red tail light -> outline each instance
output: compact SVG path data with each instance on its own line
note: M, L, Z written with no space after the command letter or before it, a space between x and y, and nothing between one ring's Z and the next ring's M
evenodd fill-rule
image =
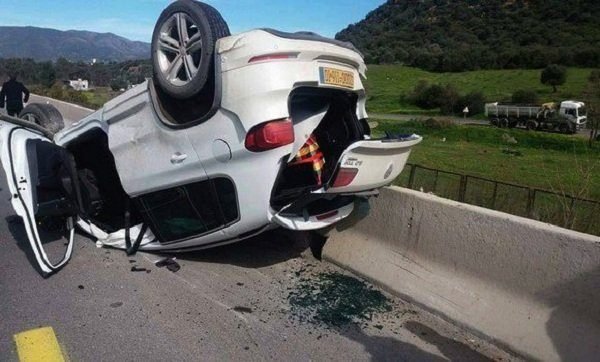
M298 57L298 53L275 53L273 54L269 54L258 56L256 56L250 59L248 63L258 62L263 61L282 60L289 59L294 59Z
M319 221L325 220L333 217L338 215L339 211L337 210L336 210L320 215L316 216L316 219Z
M352 183L358 173L359 170L355 168L340 168L337 174L334 182L332 187L336 188L339 187L343 187L347 186Z
M247 149L253 152L260 152L273 149L293 143L295 139L294 134L293 123L288 119L269 122L256 126L250 130L246 137L245 145Z

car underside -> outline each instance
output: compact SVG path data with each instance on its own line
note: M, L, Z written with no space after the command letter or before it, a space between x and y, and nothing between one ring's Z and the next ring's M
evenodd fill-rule
M14 197L12 203L18 214L25 219L30 242L43 272L51 273L59 269L70 256L75 223L101 245L134 251L191 251L239 241L277 227L298 231L326 231L353 214L383 187L390 184L402 170L412 147L421 141L421 137L409 135L377 139L372 138L365 109L366 94L362 82L366 69L361 55L350 45L309 33L284 33L268 29L259 29L231 36L219 13L208 5L188 0L180 0L170 5L159 18L153 38L154 77L117 97L92 114L58 133L47 130L61 128L62 118L47 105L29 105L22 117L36 124L4 117L7 127L0 127L2 159ZM71 240L64 261L52 264L45 257L41 230L44 225L64 224Z

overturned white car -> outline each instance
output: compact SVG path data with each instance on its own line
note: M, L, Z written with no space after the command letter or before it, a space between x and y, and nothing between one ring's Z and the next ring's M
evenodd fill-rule
M134 251L191 251L239 241L277 227L300 231L323 230L346 218L380 188L391 183L403 169L412 147L422 140L417 136L371 139L365 108L365 93L361 80L366 70L362 57L351 45L308 33L284 33L268 29L256 30L230 36L227 26L217 11L208 5L188 0L179 0L165 9L158 21L153 35L152 56L155 74L152 79L112 100L101 109L63 131L61 115L49 105L29 105L21 116L32 123L3 116L0 129L2 163L6 172L14 209L22 217L32 249L43 273L49 274L63 266L71 256L75 225L105 245ZM57 222L66 225L70 239L64 259L53 263L44 252L43 227Z

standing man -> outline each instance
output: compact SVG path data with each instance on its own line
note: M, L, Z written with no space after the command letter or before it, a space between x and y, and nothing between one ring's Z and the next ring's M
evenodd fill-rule
M30 94L29 90L21 83L17 81L16 73L10 74L9 81L4 83L0 92L0 108L4 108L6 100L6 107L8 115L17 117L23 109L23 104L28 102Z

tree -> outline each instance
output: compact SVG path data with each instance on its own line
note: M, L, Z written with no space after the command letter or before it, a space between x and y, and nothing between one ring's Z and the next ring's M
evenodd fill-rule
M124 77L120 76L119 77L113 78L110 83L110 86L113 91L118 91L122 89L127 89L128 85L129 85L128 81Z
M549 85L553 87L553 93L557 92L557 86L562 85L566 82L567 74L566 68L555 64L548 65L542 72L540 81L543 85Z
M40 64L39 63L36 75L37 84L38 83L44 87L49 88L53 86L56 80L56 73L53 64L50 62L44 62Z

